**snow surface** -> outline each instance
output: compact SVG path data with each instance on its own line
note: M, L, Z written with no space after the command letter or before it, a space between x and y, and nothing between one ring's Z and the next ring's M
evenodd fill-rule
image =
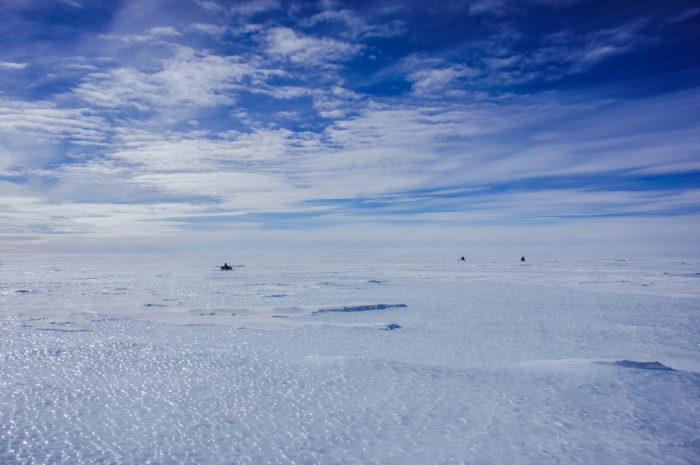
M233 257L142 255L5 255L0 258L0 464L541 464L700 464L700 259L591 260L470 260L458 263L455 257ZM223 260L235 265L234 271L220 271Z

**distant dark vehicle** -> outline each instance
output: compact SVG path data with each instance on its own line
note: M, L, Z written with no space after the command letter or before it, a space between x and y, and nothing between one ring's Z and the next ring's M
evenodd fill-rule
M224 263L224 265L220 267L222 271L223 270L232 270L233 268L232 266L227 264L228 263Z
M463 255L460 259L461 261L465 261L465 257Z
M520 260L521 262L525 262L526 261L524 256L522 256Z

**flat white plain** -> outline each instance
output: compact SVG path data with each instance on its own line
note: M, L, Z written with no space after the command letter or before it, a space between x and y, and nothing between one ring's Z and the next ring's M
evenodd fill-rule
M16 255L0 256L0 464L156 464L600 464L604 463L693 464L700 455L700 259L575 259L559 260L479 259L438 256L407 257L363 255L214 257L166 255ZM236 266L232 272L218 269L224 260Z

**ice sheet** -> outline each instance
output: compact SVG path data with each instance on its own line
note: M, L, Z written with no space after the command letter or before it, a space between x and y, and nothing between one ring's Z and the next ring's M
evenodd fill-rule
M700 455L700 301L696 281L697 260L564 261L522 264L485 260L480 263L383 257L310 257L305 260L274 257L224 257L15 255L0 258L0 464L70 463L303 464L449 464L456 463L513 464L609 463L694 464ZM240 266L229 272L217 268L225 260Z

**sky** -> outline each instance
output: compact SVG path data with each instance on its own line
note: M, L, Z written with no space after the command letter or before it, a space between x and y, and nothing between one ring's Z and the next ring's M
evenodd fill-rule
M498 254L537 255L677 255L700 254L700 5L697 1L593 0L318 1L96 0L0 0L0 252L185 252L202 253L443 250L460 255Z

